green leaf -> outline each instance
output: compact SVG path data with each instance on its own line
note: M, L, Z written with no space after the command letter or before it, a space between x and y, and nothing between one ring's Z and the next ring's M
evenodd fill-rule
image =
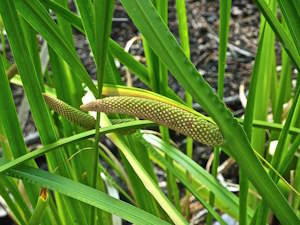
M43 155L48 152L56 149L67 144L68 144L80 141L91 137L95 134L95 130L92 130L81 133L65 138L60 139L57 141L45 146L42 148L38 149L9 162L5 164L0 166L0 174L3 173L9 169L13 168L31 159L33 159ZM118 124L103 128L100 129L100 134L105 134L110 132L114 132L131 129L138 129L146 126L150 126L154 125L152 122L148 121L132 121L126 123Z
M27 148L26 148L22 133L17 114L12 94L7 76L4 69L4 65L1 56L0 59L0 87L1 91L0 98L0 119L1 125L6 134L13 157L18 157L28 152Z
M299 55L300 53L300 29L299 22L300 18L299 11L299 2L296 2L292 0L291 1L281 0L277 0L279 4L281 12L286 22L289 29L291 35L293 39L298 52ZM297 10L298 8L298 12Z
M76 0L76 5L81 17L81 19L76 15L72 13L68 10L60 12L60 8L59 4L55 5L53 1L47 0L42 0L44 1L51 5L50 8L54 10L54 11L62 16L68 16L69 14L69 18L70 19L64 18L70 22L73 21L78 25L76 27L80 28L81 32L85 33L87 38L89 42L90 47L94 55L96 55L95 30L95 17L93 8L91 0Z
M61 176L55 175L45 171L28 167L23 166L22 168L16 169L12 169L7 172L9 176L12 176L37 185L47 188L88 204L111 213L131 222L137 224L153 225L162 224L170 224L140 209L129 204L111 197L106 194L102 192L85 185L76 182ZM6 162L0 157L0 165Z

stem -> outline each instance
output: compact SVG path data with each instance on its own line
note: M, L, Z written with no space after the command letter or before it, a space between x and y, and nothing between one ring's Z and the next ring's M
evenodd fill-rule
M216 147L214 149L214 158L213 163L212 170L211 172L213 177L217 177L217 172L220 160L220 148ZM215 201L215 196L213 192L210 192L209 197L209 203L213 208ZM211 214L209 213L207 216L206 220L206 224L212 224L212 220L213 218Z
M219 11L220 17L219 38L220 42L219 49L218 72L218 90L217 88L219 98L223 100L224 90L224 82L225 72L226 60L227 44L228 40L229 24L230 18L231 0L226 1L222 1L220 0L220 9ZM212 175L217 178L217 171L219 164L220 154L221 150L218 147L214 148L214 158L212 170ZM209 201L211 206L213 207L214 205L215 198L214 194L210 191ZM208 221L206 221L208 225L212 224L212 215L208 213L207 220Z
M94 10L95 40L96 40L94 52L95 52L95 60L97 68L97 75L98 93L97 98L102 98L102 93L103 83L105 71L107 54L108 41L110 34L112 21L112 17L114 8L114 1L108 0L94 0ZM99 152L98 144L100 137L99 129L100 127L100 113L97 113L96 124L96 131L94 147L95 150L92 165L93 170L91 183L92 187L96 187L97 181ZM91 224L97 224L96 208L92 208L91 211L90 220ZM105 213L101 212L101 219L104 224L106 220L104 217ZM102 179L99 179L99 183L100 187L104 187L104 183Z
M185 1L183 0L176 0L176 11L178 19L179 34L181 42L181 45L184 51L185 55L189 58L190 58L190 50L189 39L188 26L186 14L186 10ZM187 155L191 158L192 158L193 152L193 140L189 137L185 140L187 141L186 148ZM186 192L186 197L185 195L186 202L186 206L185 210L186 218L189 219L189 201L190 193L187 189ZM192 108L193 106L193 101L192 97L188 91L185 91L186 99L187 106ZM190 175L187 171L187 175L188 179L190 179Z

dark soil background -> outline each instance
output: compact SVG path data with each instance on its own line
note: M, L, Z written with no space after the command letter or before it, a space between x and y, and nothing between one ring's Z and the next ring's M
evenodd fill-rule
M239 93L240 84L248 84L253 65L257 45L257 41L259 26L259 15L258 10L252 1L248 0L233 0L232 5L227 62L224 92L224 101L237 117L243 114L243 108L240 102ZM214 1L202 0L198 1L194 0L188 0L186 3L188 16L191 53L191 59L195 66L209 83L215 88L217 87L218 47L219 7L219 1ZM111 36L115 40L124 48L130 39L141 36L119 2L118 1L115 10L114 19ZM26 103L23 99L24 94L21 88L12 85L14 98L18 107L19 113L23 118L21 123L27 145L32 148L39 144L39 138L30 113L26 108ZM90 53L88 43L83 35L74 30L74 38L77 51L83 63L93 78L96 77L96 68ZM195 142L194 147L194 160L205 167L213 150ZM169 1L169 26L174 35L178 38L177 25L175 6L175 0ZM131 45L129 52L133 55L137 56L140 61L145 63L144 54L141 41L139 39ZM223 173L223 179L230 183L237 183L237 165L232 165L230 169ZM169 86L184 99L184 91L172 76L169 76ZM192 206L195 210L193 224L202 224L203 216L199 215L201 208L197 202ZM183 152L185 148L184 137L179 136L172 132L172 137L178 145ZM146 88L139 80L132 75L133 86ZM120 65L120 70L124 76L124 81L127 81L125 77L125 68ZM156 170L163 183L164 178L164 174ZM7 56L12 59L11 52L7 48ZM196 110L201 110L200 106L195 103L194 106ZM0 224L7 224L0 217ZM227 158L222 155L221 160L222 162ZM24 109L24 101L25 103L25 113L22 113ZM75 10L74 5L69 6ZM111 146L107 140L104 141Z

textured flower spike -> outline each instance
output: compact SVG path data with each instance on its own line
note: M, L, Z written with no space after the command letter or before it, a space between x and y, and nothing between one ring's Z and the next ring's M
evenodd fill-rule
M43 94L44 98L46 102L49 107L50 108L66 119L84 128L91 129L95 128L96 121L93 117L88 114L81 111L71 106L60 100L50 96L46 94Z
M117 113L126 114L153 121L158 124L166 126L184 135L189 136L198 141L209 146L220 146L223 142L223 137L216 124L209 121L183 109L166 103L155 100L137 97L121 96L116 96L114 97L108 97L91 102L81 106L81 109L85 111L95 111L109 113Z

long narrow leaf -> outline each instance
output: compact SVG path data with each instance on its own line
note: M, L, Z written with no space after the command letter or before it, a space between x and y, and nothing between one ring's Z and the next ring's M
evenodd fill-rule
M168 223L140 209L129 204L111 197L104 193L100 191L93 189L88 186L78 183L66 178L41 170L28 167L23 167L18 169L12 169L6 172L10 175L17 178L26 180L26 181L55 191L93 206L119 216L133 223L140 224L151 225L164 224L168 224ZM1 165L5 162L1 158L0 165Z
M299 71L300 67L300 56L296 49L295 45L283 27L283 26L273 14L271 10L268 6L265 0L256 0L256 2L259 8L266 19L279 39L294 63L298 69Z
M92 131L88 131L74 135L73 136L61 139L53 143L31 152L5 164L0 166L0 173L2 173L8 170L8 169L13 168L31 159L33 159L45 154L46 153L67 144L80 141L91 137L95 134L95 130L90 130ZM100 134L105 134L110 132L114 132L131 129L138 129L147 126L151 126L155 125L152 122L148 121L134 121L130 122L113 125L109 127L103 128L100 129Z

